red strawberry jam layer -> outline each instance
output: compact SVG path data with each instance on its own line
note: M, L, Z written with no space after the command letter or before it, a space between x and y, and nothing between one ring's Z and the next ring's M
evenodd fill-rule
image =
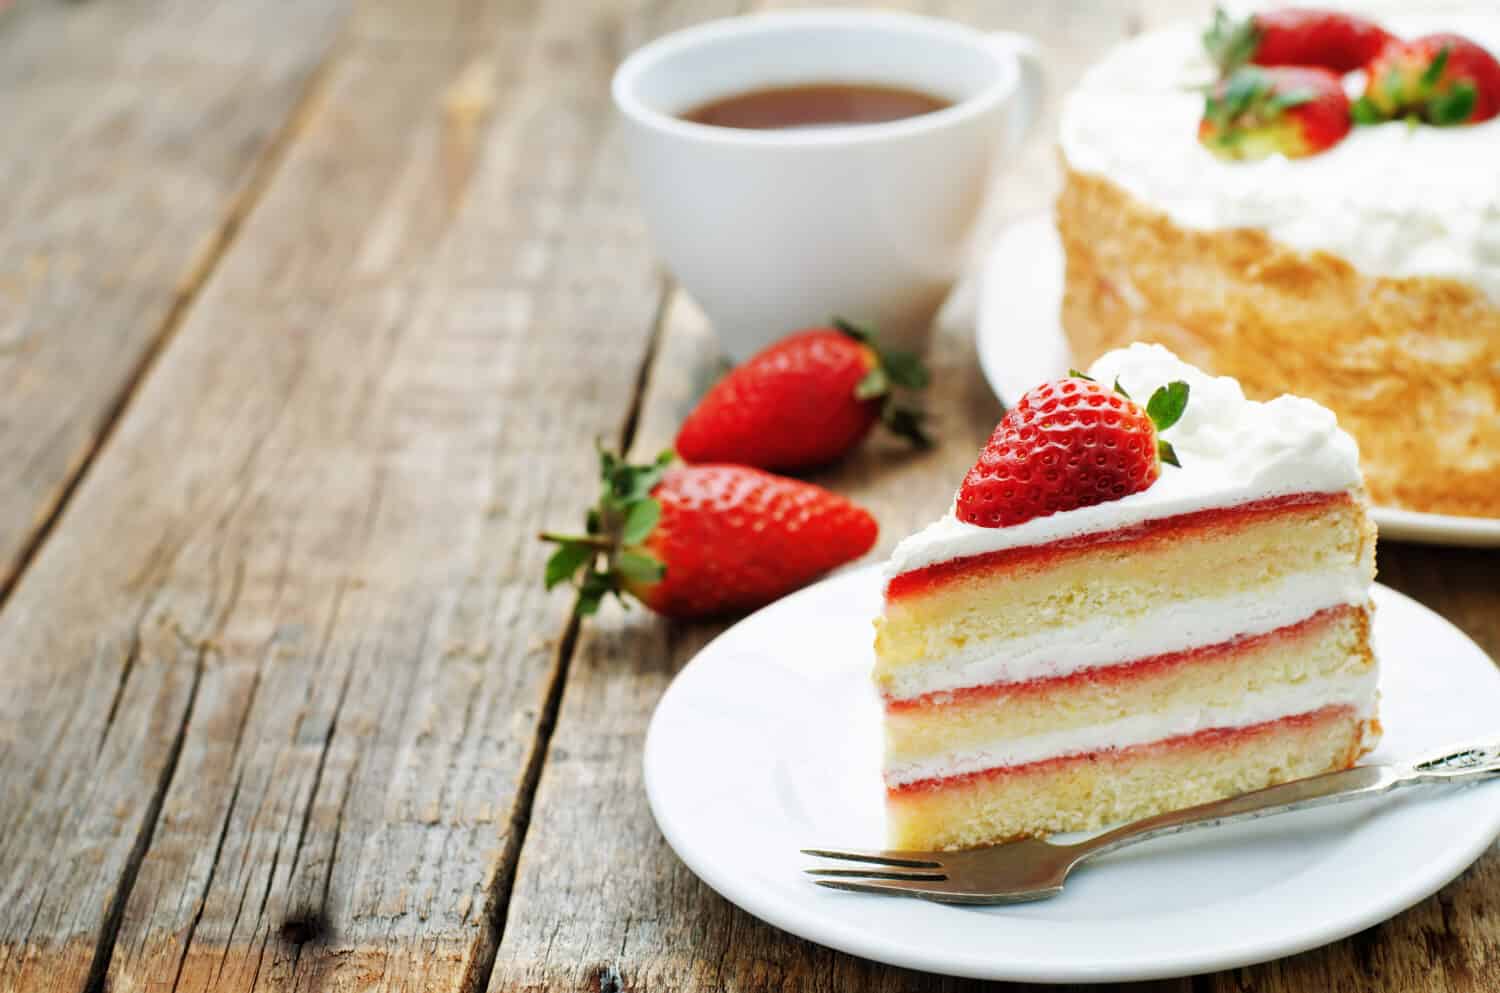
M1321 610L1300 621L1261 634L1237 636L1223 642L1082 670L1064 675L1009 682L1003 681L952 690L944 690L906 699L884 698L886 710L893 713L929 710L1003 696L1012 697L1024 694L1048 694L1086 684L1119 684L1160 674L1192 664L1210 664L1281 642L1293 641L1319 632L1364 608L1352 605L1339 605Z
M1060 560L1106 545L1116 548L1134 548L1165 540L1177 541L1192 540L1229 525L1247 525L1291 511L1315 511L1353 501L1347 490L1328 493L1305 493L1291 494L1225 507L1213 508L1155 519L1123 528L1075 536L1038 545L1024 546L947 560L899 574L888 582L885 594L890 601L934 592L956 579L997 574L1024 567L1034 568L1056 564Z
M1100 762L1128 761L1154 754L1189 749L1212 749L1237 746L1263 735L1294 729L1310 728L1322 723L1356 716L1354 707L1346 705L1331 705L1318 710L1239 727L1210 729L1145 744L1059 756L1018 765L1002 766L976 772L944 777L935 777L887 787L887 795L893 798L931 791L961 789L987 781L1006 777L1059 772L1067 767Z

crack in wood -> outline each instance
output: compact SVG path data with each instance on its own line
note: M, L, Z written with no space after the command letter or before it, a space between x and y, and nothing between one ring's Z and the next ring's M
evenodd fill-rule
M216 972L215 985L222 979L223 973L230 951L233 946L233 938L243 913L245 901L248 896L248 886L241 890L241 892L227 936L222 945L220 958Z
M206 881L198 900L198 905L185 935L171 989L175 993L178 989L186 962L198 926L202 919L211 887L220 861L232 818L236 807L243 777L243 770L236 777L209 868ZM239 743L238 738L233 746L237 752Z
M125 657L122 661L115 690L100 733L95 756L102 755L110 731L114 724L127 685L132 674L141 649L140 620L132 629L130 640Z
M45 904L45 897L50 885L44 884L36 902L36 905L34 910L26 932L22 939L21 947L25 947L30 941L32 936L35 932L36 925L41 913L42 909Z
M168 790L175 775L191 721L204 673L206 651L200 647L194 655L192 681L185 706L157 784L142 820L139 832L122 869L121 877L115 887L106 915L95 943L93 956L83 987L83 993L105 993L107 972L128 899L158 823Z
M287 835L288 818L283 820L272 857L254 927L251 933L253 942L255 933L260 931L261 923L265 920L266 912L280 862L283 845ZM255 969L248 989L253 990L258 989L258 979L263 966L265 951L270 944L269 935L271 929L267 926L267 936L261 940Z
M262 198L290 148L320 105L332 67L343 46L336 43L309 75L282 128L270 140L250 168L248 180L229 199L223 219L208 237L205 246L189 265L168 309L114 397L104 409L94 433L51 497L38 511L36 524L6 571L0 572L0 607L4 604L47 541L82 482L114 434L131 403L180 328L207 281L218 266L244 222Z
M325 769L327 758L337 731L340 714L345 704L352 679L353 666L346 671L326 733L323 739L289 868L289 879L295 876ZM327 933L327 923L325 907L321 905L307 910L295 910L278 932L282 938L296 946L292 967L294 972L304 944ZM342 584L330 619L330 631L335 628L343 592ZM329 874L333 868L330 858Z
M333 874L333 870L337 860L348 799L352 791L348 785L357 780L359 765L357 758L351 768L349 776L341 795L338 809L335 817L334 832L320 895L320 905L326 912Z
M487 927L477 940L478 947L460 986L465 992L488 989L507 920L518 860L529 828L531 810L558 718L563 695L580 630L579 617L571 610L553 656L554 660L532 746L528 754L518 788L507 841L499 861L500 870L487 890ZM621 424L618 440L620 452L627 452L633 443L650 378L650 372L662 337L673 288L669 279L661 280L650 331L635 378L634 391Z
M622 454L627 452L635 437L639 420L650 385L651 373L663 334L668 310L673 295L674 283L669 277L663 277L659 285L657 305L652 318L652 329L635 376L632 400L621 428L620 449Z
M595 977L598 993L622 993L624 986L624 980L617 966L607 964L599 967Z

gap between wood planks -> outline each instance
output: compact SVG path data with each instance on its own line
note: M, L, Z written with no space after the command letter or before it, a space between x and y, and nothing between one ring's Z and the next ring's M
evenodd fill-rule
M321 105L332 70L346 47L337 39L310 73L283 123L251 165L247 179L229 199L219 224L210 232L206 245L188 266L166 314L105 412L91 442L70 470L51 505L42 510L39 521L7 574L0 574L0 609L5 604L63 515L75 494L181 325L247 219L260 202L293 145ZM108 969L125 908L141 865L150 846L161 811L176 770L194 710L204 666L204 647L198 646L192 684L165 763L138 834L123 867L95 945L83 993L105 993ZM103 735L107 734L131 671L125 667Z
M467 991L482 991L488 989L505 928L519 859L530 826L530 817L541 776L556 725L581 626L579 615L570 612L559 639L537 726L519 784L507 841L499 862L501 870L489 889L488 933L480 938L484 945L473 958L471 974L465 976L460 988ZM658 296L646 345L636 372L632 395L623 418L617 441L621 455L628 455L636 433L674 289L672 279L663 277L659 285Z
M202 289L226 253L245 220L260 201L284 159L286 153L320 104L331 69L344 49L343 41L336 40L320 62L314 67L285 120L252 165L247 181L229 198L222 220L209 234L207 243L187 268L165 314L113 400L109 403L90 442L66 475L53 500L39 512L37 525L22 545L9 572L0 574L0 609L7 603L10 593L20 581L61 518L78 487L110 439L132 401L180 327Z

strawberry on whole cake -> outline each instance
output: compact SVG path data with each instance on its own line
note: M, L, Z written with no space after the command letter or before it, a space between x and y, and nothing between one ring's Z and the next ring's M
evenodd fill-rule
M1479 517L1500 517L1500 59L1500 7L1472 3L1398 14L1390 3L1351 11L1265 7L1153 31L1120 46L1089 72L1065 103L1059 141L1066 177L1056 216L1067 259L1062 322L1077 361L1086 362L1132 341L1157 341L1211 373L1234 376L1256 400L1291 392L1328 405L1359 443L1372 498L1383 506Z
M943 518L900 543L887 565L884 610L877 623L875 681L884 704L889 843L900 849L949 849L1102 826L1352 765L1376 741L1376 669L1369 638L1375 540L1354 443L1327 409L1302 398L1248 401L1233 379L1209 377L1158 346L1138 344L1100 357L1088 373L1039 386L1005 415Z

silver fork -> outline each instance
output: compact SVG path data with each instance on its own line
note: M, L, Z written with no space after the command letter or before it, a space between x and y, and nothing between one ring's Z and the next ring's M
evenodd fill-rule
M1381 795L1409 785L1471 783L1500 775L1500 743L1459 746L1409 764L1361 766L1297 780L1225 799L1138 820L1070 845L1030 839L965 851L941 852L898 850L802 849L804 855L866 863L864 868L816 868L806 870L820 886L863 893L892 894L958 904L1005 904L1043 899L1059 894L1070 871L1089 858L1147 840L1185 831Z

